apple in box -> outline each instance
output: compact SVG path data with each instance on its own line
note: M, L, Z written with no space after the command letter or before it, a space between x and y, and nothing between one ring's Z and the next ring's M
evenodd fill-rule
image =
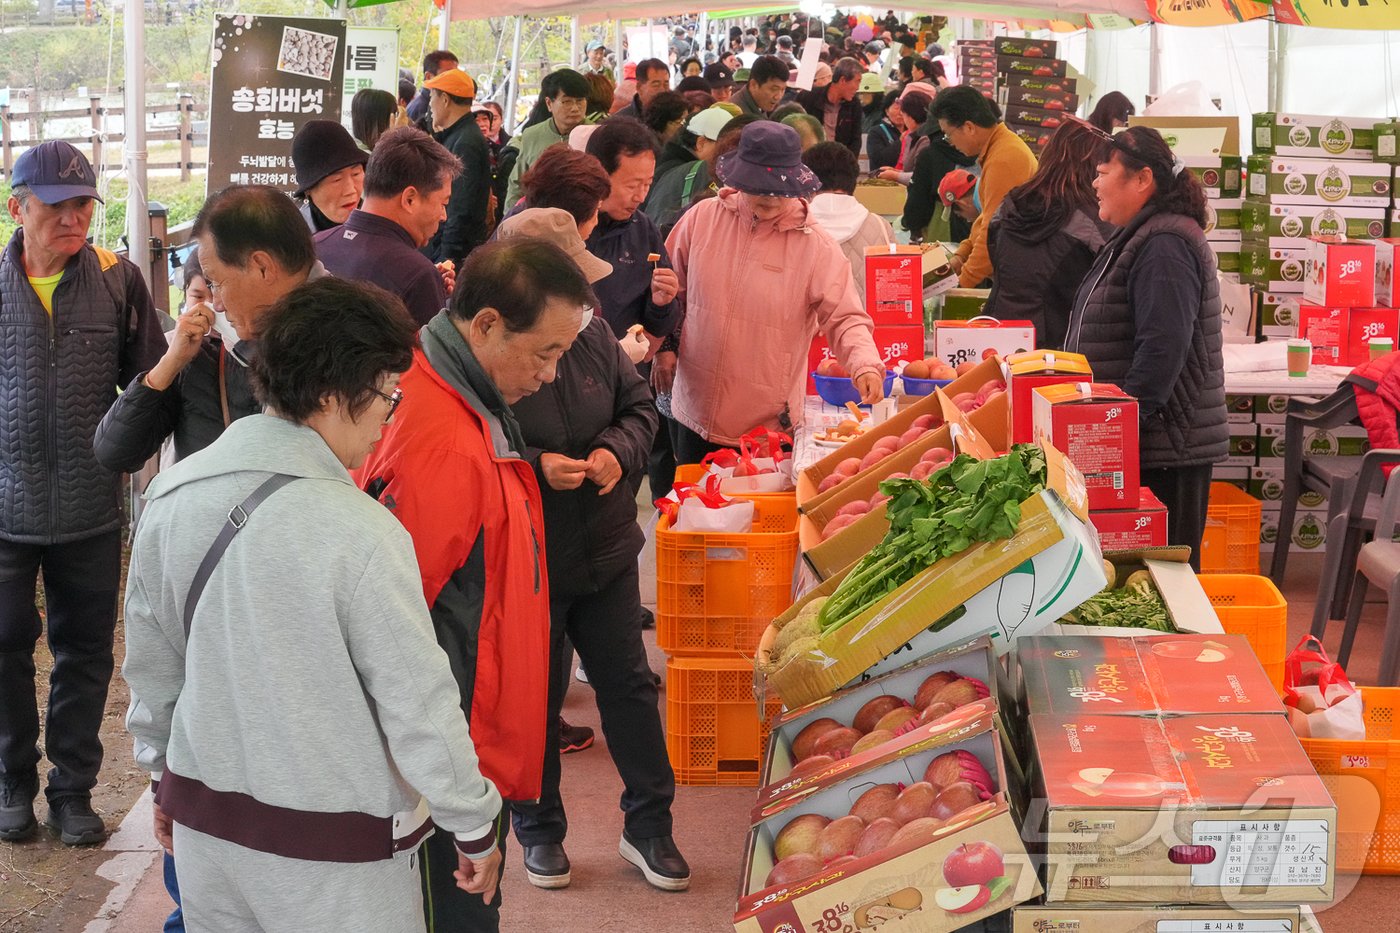
M1328 237L1316 237L1309 241L1305 259L1304 299L1310 303L1342 307L1368 307L1374 305L1375 279L1375 248L1371 240L1348 241L1344 238Z
M1084 474L1090 510L1119 509L1140 503L1140 489L1138 408L1136 400L1114 385L1080 382L1043 386L1032 390L1032 409L1033 431L1036 443L1055 446Z

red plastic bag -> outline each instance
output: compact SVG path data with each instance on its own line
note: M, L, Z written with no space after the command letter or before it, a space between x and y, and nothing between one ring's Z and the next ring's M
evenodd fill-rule
M1303 737L1356 740L1365 739L1365 731L1362 698L1340 665L1332 661L1318 639L1310 635L1303 638L1285 660L1284 699L1290 722L1297 734Z

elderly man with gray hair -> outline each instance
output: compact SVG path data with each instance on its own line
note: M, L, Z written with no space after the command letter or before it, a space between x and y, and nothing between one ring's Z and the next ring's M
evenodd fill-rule
M796 99L810 115L822 121L826 139L846 146L858 157L860 153L863 112L857 96L864 68L855 58L842 58L832 66L832 81L824 87L817 87L798 95Z

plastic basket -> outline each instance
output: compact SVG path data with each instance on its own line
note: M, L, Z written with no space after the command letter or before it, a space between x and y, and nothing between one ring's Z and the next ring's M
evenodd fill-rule
M674 482L679 483L683 482L697 484L701 482L708 472L708 467L701 464L685 464L676 466ZM792 489L784 492L772 493L723 493L727 498L734 499L771 500L786 497L794 500L794 508L796 491Z
M860 393L848 377L834 377L822 376L812 371L811 376L818 396L829 405L841 407L849 403L860 403ZM887 370L884 379L883 386L884 393L887 398L891 393L895 376L895 372Z
M1203 536L1200 560L1202 573L1258 574L1259 570L1261 503L1245 492L1227 483L1211 483L1210 488L1205 532Z
M781 709L781 702L775 697L769 701L761 720L753 694L754 671L752 665L743 659L707 658L675 658L667 660L666 709L666 736L668 751L677 785L757 786L771 721Z
M658 647L676 656L721 655L728 657L752 656L767 625L791 605L794 567L798 551L796 498L793 494L751 496L755 506L754 530L746 534L718 534L671 532L665 517L659 520L656 536L657 593L656 626Z
M1393 875L1400 874L1400 688L1361 687L1368 738L1357 741L1300 738L1303 748L1338 806L1338 826L1335 868L1340 872Z
M1270 578L1248 574L1212 574L1198 577L1200 584L1213 606L1226 633L1245 637L1277 690L1282 690L1285 658L1288 652L1287 617L1287 602Z

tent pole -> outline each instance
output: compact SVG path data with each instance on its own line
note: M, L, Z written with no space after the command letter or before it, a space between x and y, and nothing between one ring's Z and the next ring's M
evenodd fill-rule
M516 108L518 99L519 83L519 68L521 48L522 16L513 16L514 24L513 45L511 63L509 74L509 84L505 117L507 126L512 134L516 131Z
M580 62L580 44L579 17L575 15L570 18L570 52L569 67L574 68L578 67Z
M439 17L439 31L438 50L448 50L449 46L449 39L453 0L444 0L444 4Z
M124 24L125 67L124 110L124 158L128 184L126 211L126 232L128 244L128 256L150 288L168 288L166 281L152 282L149 205L147 193L146 108L144 79L145 73L145 36L144 5L127 3ZM102 164L93 166L100 179Z
M1286 84L1286 52L1288 32L1282 25L1271 19L1269 24L1268 43L1269 57L1268 55L1269 75L1268 95L1269 109L1274 112L1285 110L1284 95Z
M614 41L613 50L616 56L617 67L615 77L616 82L621 83L623 71L623 66L625 59L623 48L623 36L621 19L616 17L613 21L613 29Z
M1149 25L1150 33L1148 91L1149 96L1154 100L1161 95L1161 51L1160 36L1158 24L1153 23Z

